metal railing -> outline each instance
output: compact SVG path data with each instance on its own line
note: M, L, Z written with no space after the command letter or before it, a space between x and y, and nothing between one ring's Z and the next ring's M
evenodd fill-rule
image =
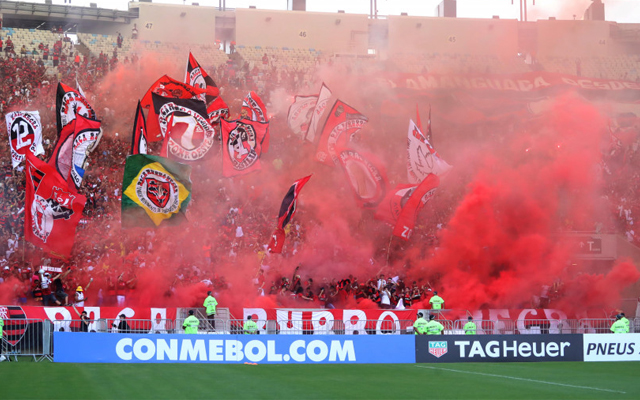
M17 356L26 356L33 357L35 361L39 361L43 359L48 359L52 361L52 330L53 326L50 320L32 319L5 319L3 333L0 345L2 348L2 355L17 362Z

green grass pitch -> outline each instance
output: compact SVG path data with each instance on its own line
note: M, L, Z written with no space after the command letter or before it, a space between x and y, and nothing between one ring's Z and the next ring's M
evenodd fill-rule
M180 399L186 398L212 399L426 399L640 399L640 362L598 363L561 362L551 363L478 363L456 364L302 365L134 364L62 364L46 362L34 363L25 359L16 363L0 362L0 398L7 399Z

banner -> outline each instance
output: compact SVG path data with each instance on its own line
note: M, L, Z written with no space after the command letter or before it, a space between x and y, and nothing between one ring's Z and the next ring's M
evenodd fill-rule
M261 122L268 122L269 120L267 112L266 107L260 97L252 90L243 100L241 112L241 119L248 119L252 121Z
M589 362L616 361L640 361L640 334L636 333L630 333L626 334L584 334L584 361Z
M388 335L413 334L413 326L416 316L416 310L393 310L371 309L360 310L354 309L325 309L319 310L244 308L243 313L243 320L251 315L261 333L300 334L334 334L357 335ZM266 320L276 321L276 325L272 328L266 326Z
M44 149L42 145L42 127L40 119L40 115L38 111L14 111L6 114L5 119L11 152L12 166L15 168L20 165L25 158L27 152L31 152L34 156L44 154Z
M337 153L337 149L347 148L346 144L350 141L352 136L360 130L369 119L353 108L339 100L337 100L331 109L323 127L317 150L316 157L317 161L329 165L339 165L339 156Z
M123 191L121 221L123 227L144 226L158 226L164 221L171 224L182 222L185 218L186 209L191 199L191 182L190 177L191 167L171 161L163 157L141 154L127 156L124 173L122 191ZM149 225L149 218L154 223Z
M591 92L617 92L628 91L633 92L640 91L640 83L630 81L589 78L542 71L517 74L494 75L490 74L466 74L462 75L430 74L386 73L381 77L379 75L376 79L383 79L390 88L420 90L472 90L502 92L514 92L519 93L538 92L543 90L563 88L573 88Z
M320 121L326 110L328 103L332 95L331 91L323 82L321 89L317 98L317 102L313 111L306 135L304 138L306 140L313 143L316 139L317 129Z
M415 363L415 340L413 336L378 337L374 336L330 337L321 337L265 335L199 335L187 334L149 335L77 333L54 332L54 362L91 363L243 363L247 362L265 364L338 364L383 363Z
M54 168L28 153L26 167L26 175L24 232L26 240L58 257L65 258L70 255L74 241L76 227L81 218L86 201L86 197L77 193L74 189L70 190L67 183Z
M568 334L564 335L481 335L477 336L469 335L415 335L416 355L416 363L484 362L530 362L553 361L583 361L583 335L577 334Z

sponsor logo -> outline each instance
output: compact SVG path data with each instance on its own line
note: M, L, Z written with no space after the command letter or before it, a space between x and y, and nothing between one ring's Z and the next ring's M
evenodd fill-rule
M439 358L448 352L448 343L445 341L429 341L428 345L429 351L429 353L433 355L438 358Z
M214 141L215 131L207 119L197 112L189 108L170 102L161 106L158 115L158 120L163 138L169 133L167 144L168 153L173 155L178 158L188 161L194 161L200 159L209 151L212 146ZM171 120L173 125L169 126Z
M640 334L584 334L584 361L640 361Z
M249 168L257 162L258 156L256 149L257 144L255 128L252 125L241 122L237 122L235 127L229 134L227 145L227 149L233 168L237 170L243 170Z
M89 119L95 119L95 113L85 98L77 92L66 92L62 99L60 110L60 119L63 127L75 120L77 113Z
M123 338L116 343L115 351L118 358L125 361L135 360L150 361L211 361L290 362L308 362L339 361L356 362L356 353L352 340L333 340L328 343L321 340L312 340L308 342L304 340L294 340L284 353L278 352L275 340L251 340L243 344L240 340L173 339L141 339Z
M22 339L28 327L28 324L26 320L26 315L22 308L18 306L0 306L0 318L4 321L5 325L3 329L3 337L6 342L12 346L16 346Z
M571 346L571 342L567 341L551 341L529 342L514 340L505 340L501 341L495 340L484 343L477 341L455 341L454 345L458 346L460 358L505 358L509 357L516 358L562 358Z
M136 194L142 204L154 213L160 213L167 214L176 212L179 207L179 187L175 180L170 175L154 169L146 168L140 174L136 186Z

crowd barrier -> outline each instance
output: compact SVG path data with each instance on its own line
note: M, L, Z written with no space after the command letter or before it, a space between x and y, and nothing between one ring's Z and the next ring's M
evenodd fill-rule
M416 349L421 359L435 357L434 353L441 353L446 349L447 356L433 362L455 362L460 359L487 356L479 361L505 361L500 358L491 357L495 352L495 343L507 341L507 349L514 348L510 341L517 344L524 340L523 354L528 352L528 346L533 346L530 350L535 358L541 343L556 343L559 349L568 341L574 349L582 346L579 341L584 337L585 361L602 361L620 358L640 360L640 334L634 334L640 325L639 319L630 321L631 335L612 335L610 329L613 319L545 320L476 320L476 336L466 335L469 344L463 344L464 325L469 321L462 319L453 321L445 320L440 321L444 327L443 335L434 340L434 336L416 336L416 343L428 342L427 351L420 353L420 345ZM414 337L412 320L334 320L325 318L318 320L255 320L259 328L255 334L274 338L291 336L292 340L301 335L311 335L315 338L331 335L337 336L339 341L347 340L339 336ZM14 361L20 356L31 356L37 361L54 357L53 340L55 333L77 333L84 335L79 319L53 321L44 319L11 318L6 320L1 344L3 355ZM126 319L126 326L122 325L119 318L91 320L86 328L88 332L125 335L133 337L148 335L179 335L184 333L183 319ZM200 319L199 334L243 337L256 335L243 335L244 320L216 320L215 330L210 326L208 320ZM97 336L80 336L93 341ZM566 360L575 356L567 356L559 359ZM218 340L213 335L208 340ZM467 356L462 350L471 352ZM332 340L328 338L320 341Z

